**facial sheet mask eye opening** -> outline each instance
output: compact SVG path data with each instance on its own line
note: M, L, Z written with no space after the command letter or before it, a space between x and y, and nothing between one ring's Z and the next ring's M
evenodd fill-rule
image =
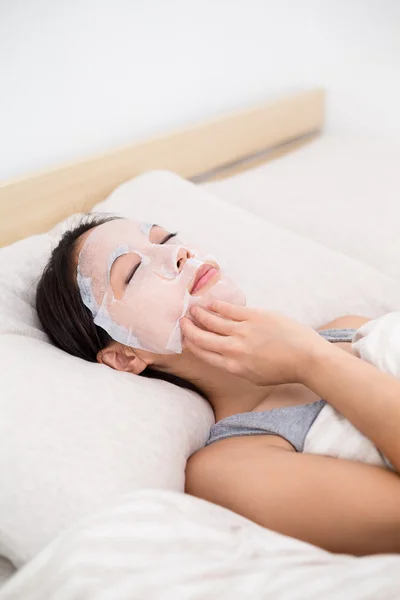
M107 275L108 282L111 283L111 270L115 261L120 257L130 252L129 246L125 244L118 247L113 251L111 253L108 260Z

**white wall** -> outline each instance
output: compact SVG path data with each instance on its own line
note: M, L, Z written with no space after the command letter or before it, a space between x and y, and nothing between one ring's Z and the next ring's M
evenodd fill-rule
M8 177L108 148L256 102L279 93L316 85L325 86L330 94L328 126L332 128L354 129L400 136L400 2L394 0L0 0L0 177Z

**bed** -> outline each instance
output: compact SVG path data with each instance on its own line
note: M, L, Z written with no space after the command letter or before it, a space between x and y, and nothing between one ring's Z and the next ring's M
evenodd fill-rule
M208 404L194 393L164 383L118 374L69 356L52 347L41 328L34 308L35 286L52 247L80 213L94 209L178 227L200 242L207 242L246 291L249 303L279 309L314 327L347 312L377 317L400 307L400 245L393 225L398 217L398 147L382 141L322 133L324 121L324 92L316 89L285 97L153 140L136 143L113 152L0 184L0 312L1 316L0 433L0 576L5 584L0 590L0 600L75 598L95 600L133 598L313 598L398 598L400 587L400 555L358 558L330 553L263 528L227 510L183 494L186 459L205 443L214 418Z

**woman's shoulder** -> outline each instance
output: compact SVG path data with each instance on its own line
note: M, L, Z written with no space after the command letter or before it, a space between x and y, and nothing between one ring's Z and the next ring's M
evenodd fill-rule
M257 471L261 457L266 458L272 453L287 452L296 453L291 444L278 435L257 435L255 436L241 436L224 439L202 448L192 455L187 462L185 477L185 491L189 494L213 501L218 485L221 481L222 475L226 479L237 479L237 470L240 464L244 464L246 470Z

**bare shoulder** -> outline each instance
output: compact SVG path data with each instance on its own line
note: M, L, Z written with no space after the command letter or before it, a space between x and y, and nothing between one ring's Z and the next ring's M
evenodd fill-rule
M227 444L226 441L218 442L203 448L192 455L187 462L185 476L185 491L189 494L211 500L220 473L226 471L224 468L231 459L230 453L227 454L226 450L232 444Z
M192 495L205 498L209 497L210 493L212 492L211 488L218 476L219 471L223 468L226 459L225 452L225 445L220 443L216 443L209 446L204 447L192 455L187 462L185 476L185 491Z
M286 452L295 453L288 443L278 436L252 436L234 437L217 442L203 448L191 456L187 462L186 473L185 492L217 503L222 491L219 486L225 487L225 493L230 486L226 487L229 482L233 483L237 481L237 473L241 468L245 470L249 469L257 471L261 456L264 461L270 456L280 452Z
M185 492L195 496L201 496L200 488L206 484L205 478L207 478L207 470L212 464L212 459L213 453L209 451L214 447L213 446L205 447L193 454L187 461L185 475Z
M345 315L347 316L342 316L320 327L318 327L318 331L329 329L344 329L348 328L353 329L357 329L372 319L363 316L355 315Z

